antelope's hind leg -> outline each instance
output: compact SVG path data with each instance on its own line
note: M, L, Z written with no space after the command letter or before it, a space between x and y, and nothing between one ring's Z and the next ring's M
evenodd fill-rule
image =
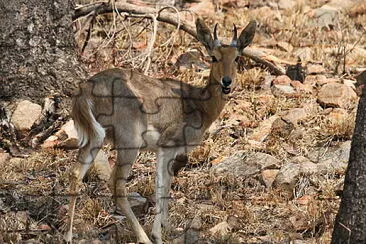
M77 164L72 168L70 175L70 189L69 193L71 198L69 205L68 218L68 226L67 232L64 237L65 241L71 243L72 241L72 233L73 223L75 208L77 197L79 193L79 186L83 178L93 162L103 143L103 138L94 138L84 147L79 149L78 160Z
M135 215L132 210L128 200L128 195L126 185L129 173L132 166L137 157L138 153L138 149L119 149L117 155L117 162L113 169L109 185L112 192L117 205L118 205L122 212L130 222L134 232L137 238L137 243L151 244L152 243L143 229Z

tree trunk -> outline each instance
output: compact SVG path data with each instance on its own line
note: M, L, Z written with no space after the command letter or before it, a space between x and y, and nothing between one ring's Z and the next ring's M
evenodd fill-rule
M85 77L85 71L79 64L75 50L76 47L72 27L72 17L74 6L74 1L70 0L11 0L13 1L0 0L0 25L1 31L0 48L0 52L2 56L0 60L0 101L12 101L15 99L28 99L34 102L41 104L44 98L52 93L57 93L64 97L69 98L79 81Z
M348 243L353 244L362 243L366 243L366 163L366 98L365 89L363 89L363 93L361 96L358 107L356 121L356 125L352 141L349 163L346 171L342 201L337 215L332 238L332 243L335 244Z

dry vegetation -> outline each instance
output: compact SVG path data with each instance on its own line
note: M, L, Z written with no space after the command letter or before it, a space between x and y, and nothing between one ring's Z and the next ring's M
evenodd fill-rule
M200 146L190 154L190 164L174 179L170 204L170 228L163 234L168 243L190 229L192 220L200 218L200 243L288 243L293 240L303 240L297 243L329 243L334 219L339 203L339 193L344 171L300 176L293 189L278 187L266 188L258 176L240 178L225 174L217 174L210 169L212 165L240 150L247 152L258 151L273 155L284 163L294 156L306 156L317 147L329 147L350 139L353 131L356 109L348 109L348 116L333 121L326 115L330 112L316 104L316 96L308 94L292 97L275 97L265 85L274 78L269 72L251 61L243 58L239 64L246 65L248 70L240 72L238 79L240 83L215 128ZM294 9L274 10L269 7L232 8L222 4L212 17L207 17L208 23L220 22L220 36L230 38L232 23L242 28L252 19L258 20L259 28L252 47L260 48L289 63L296 63L297 57L301 56L304 63L319 63L325 68L327 77L352 79L354 70L366 66L366 56L362 56L356 49L361 49L365 52L366 41L364 37L366 14L351 15L345 9L330 28L314 27L311 11L327 2L322 0L298 1ZM26 159L14 159L1 165L0 177L3 182L0 188L0 242L15 243L28 240L50 243L60 242L64 231L67 208L68 171L76 159L76 151L52 150L35 151ZM150 20L138 18L125 18L111 14L96 18L90 41L82 54L85 62L93 73L108 67L130 67L144 71L147 64L146 53L152 33L152 24ZM77 235L75 239L87 244L96 239L108 243L115 243L119 237L121 243L133 242L135 239L131 230L123 219L112 214L115 210L110 191L92 170L84 180L83 191L76 207L75 227ZM201 86L207 76L207 68L193 65L193 68L177 68L174 64L180 55L192 49L205 53L204 49L186 33L176 31L173 27L160 22L148 73L157 77L169 76ZM138 192L149 200L145 213L138 216L148 232L151 228L153 218L154 194L154 155L145 153L140 155L130 176L129 192ZM274 115L279 115L291 109L305 106L314 108L312 114L300 122L290 134L286 135L273 133L259 145L249 144L249 138L262 122ZM208 229L227 219L235 220L231 231L224 235L213 235ZM278 42L285 42L291 46L287 51ZM86 35L77 35L81 47ZM181 18L190 18L190 13L182 13ZM343 67L343 54L346 54L345 71ZM209 65L204 61L198 61L204 65Z

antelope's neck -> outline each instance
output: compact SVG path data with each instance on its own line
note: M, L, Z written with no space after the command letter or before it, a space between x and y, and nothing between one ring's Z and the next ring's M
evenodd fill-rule
M202 110L203 114L204 126L206 130L218 117L229 99L227 96L222 93L222 90L220 84L219 86L219 82L215 81L211 74L210 74L209 78L208 83L203 89L205 93L208 93L207 97L209 98L202 101L200 101L201 112Z

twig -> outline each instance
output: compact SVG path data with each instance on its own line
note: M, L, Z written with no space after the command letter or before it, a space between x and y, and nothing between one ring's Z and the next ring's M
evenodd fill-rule
M92 11L95 11L97 15L102 14L109 13L117 10L120 12L125 12L131 15L142 15L151 19L158 13L156 9L150 7L142 6L137 6L137 5L119 2L115 2L114 6L104 2L105 3L101 3L93 5L89 5L75 9L73 20L75 20L88 14ZM197 39L197 34L194 27L192 25L182 21L178 22L175 15L170 13L162 12L157 16L156 20L173 25L184 31L189 34L193 37ZM250 58L256 62L261 64L266 67L275 74L280 75L285 74L284 68L278 65L268 61L257 55L257 50L252 48L245 48L242 54L243 55Z
M156 39L156 37L158 26L158 22L156 16L152 14L150 14L150 16L153 21L153 26L152 35L149 44L147 48L147 53L145 59L146 61L147 59L147 63L145 67L144 73L145 75L147 74L151 64L151 57L153 50Z

